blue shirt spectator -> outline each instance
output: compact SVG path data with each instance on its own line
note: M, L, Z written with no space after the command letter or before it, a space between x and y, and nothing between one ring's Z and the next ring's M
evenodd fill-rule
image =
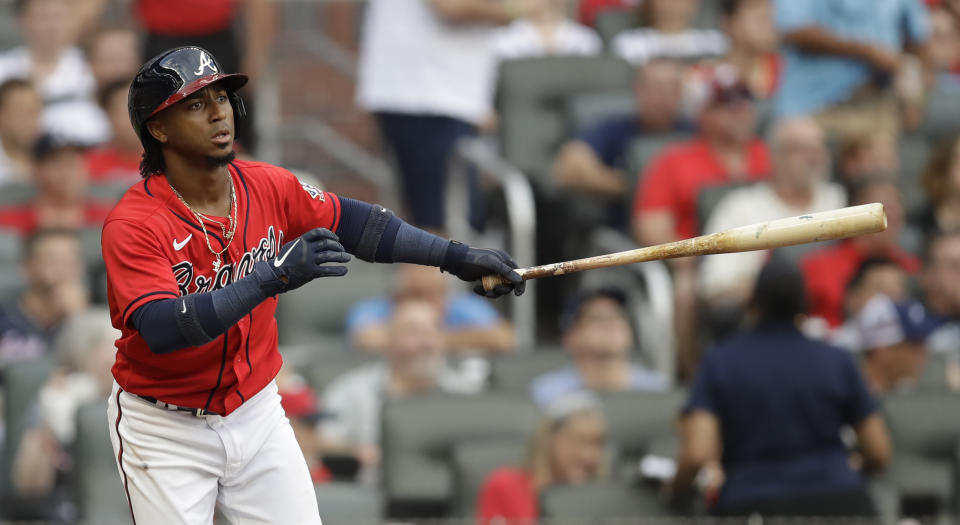
M643 134L643 128L639 120L634 115L624 115L611 118L600 122L586 129L578 135L578 139L588 145L603 164L609 167L623 170L627 168L626 156L628 146L633 139Z
M357 302L349 311L345 320L347 334L353 347L370 351L381 351L386 349L390 344L388 325L396 299L411 297L423 299L431 303L442 315L444 326L445 346L452 351L463 350L493 352L505 352L513 349L514 341L512 328L493 307L491 303L478 296L464 292L449 293L445 276L435 268L417 265L400 265L393 296L373 298Z
M443 320L447 329L473 328L484 328L494 326L501 320L499 313L493 308L489 302L478 296L467 292L450 294L444 304ZM391 316L394 302L385 296L358 301L348 312L345 323L348 334L353 334L373 324L386 322Z
M925 9L919 0L775 0L775 23L787 42L783 47L784 67L781 86L776 104L776 112L782 116L817 113L835 104L845 101L859 88L874 79L880 63L890 59L876 56L884 52L898 55L907 43L919 44L928 40L929 26ZM814 27L823 30L831 41L819 52L805 51L790 43L790 32Z
M543 409L550 406L557 401L573 393L585 391L587 387L582 376L576 367L570 366L541 375L535 378L530 387L531 396L537 406ZM634 364L629 364L627 391L663 391L669 389L669 383L664 375Z

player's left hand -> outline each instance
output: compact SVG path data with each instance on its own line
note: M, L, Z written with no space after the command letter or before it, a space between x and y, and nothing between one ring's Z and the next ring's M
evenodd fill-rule
M457 242L451 242L448 248L448 252L441 270L446 271L465 281L472 282L479 281L484 275L497 274L507 280L509 284L499 285L489 291L485 291L482 284L478 282L473 289L475 293L491 298L499 297L512 291L516 296L520 296L525 290L525 282L514 269L519 267L510 255L501 250L470 247Z

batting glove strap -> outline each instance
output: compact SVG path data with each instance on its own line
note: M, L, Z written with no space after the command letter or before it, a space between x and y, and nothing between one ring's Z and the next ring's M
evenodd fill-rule
M268 298L276 295L285 291L287 283L282 280L284 276L280 268L275 268L270 261L260 261L254 264L252 274L257 281L260 288Z
M455 240L451 240L448 245L447 249L445 253L443 262L440 267L441 271L450 273L459 277L463 269L466 256L470 248L466 245Z

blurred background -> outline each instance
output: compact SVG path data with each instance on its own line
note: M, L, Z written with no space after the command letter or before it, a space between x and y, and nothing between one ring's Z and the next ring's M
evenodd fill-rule
M226 70L248 73L252 80L241 92L251 116L237 135L242 156L280 165L330 192L383 204L410 222L470 244L504 248L526 267L655 244L777 218L872 202L884 203L890 227L881 234L787 249L648 263L529 282L525 296L490 302L433 269L351 262L348 276L313 283L281 298L277 312L284 367L278 379L286 410L310 467L324 523L432 522L527 523L543 522L766 523L788 515L796 523L957 523L960 511L960 1L936 0L0 0L0 522L127 524L130 520L104 416L117 331L110 326L100 239L101 222L127 188L139 182L140 147L125 106L129 82L143 61L175 45L198 45L211 51Z

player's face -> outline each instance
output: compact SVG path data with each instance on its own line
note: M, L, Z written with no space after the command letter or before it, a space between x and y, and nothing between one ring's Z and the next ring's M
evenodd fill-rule
M569 416L554 433L551 445L552 474L555 482L563 484L576 484L586 482L596 478L603 459L606 439L605 429L602 419L593 413L586 412Z
M206 157L213 165L221 165L233 158L234 116L227 91L220 84L214 84L194 93L182 101L160 112L153 120L148 122L148 128L151 134L164 145L165 150L189 160Z

